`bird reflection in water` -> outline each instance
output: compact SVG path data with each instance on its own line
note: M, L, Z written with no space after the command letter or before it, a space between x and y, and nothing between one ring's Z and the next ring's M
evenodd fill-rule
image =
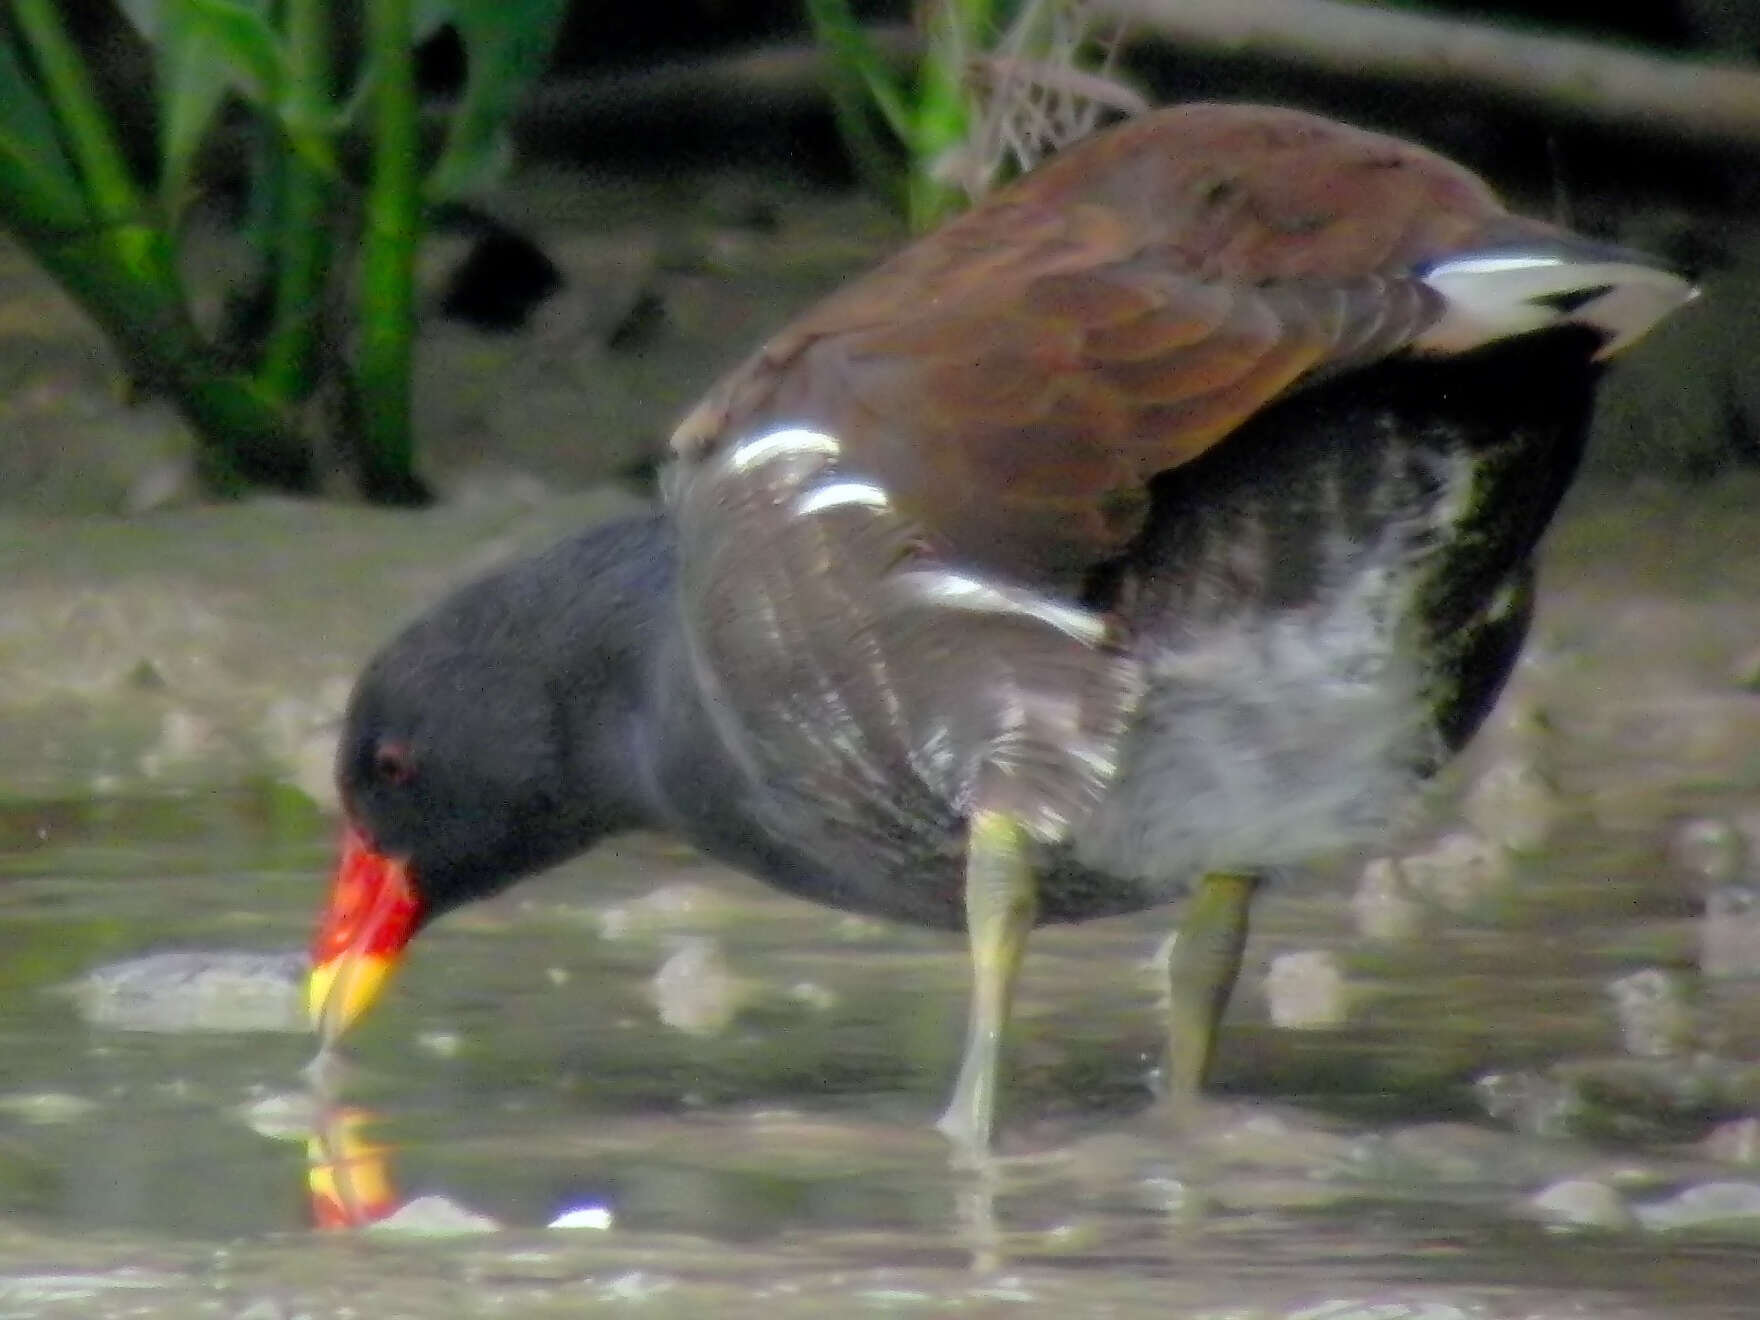
M381 1112L337 1102L334 1091L319 1085L313 1089L311 1125L306 1139L305 1182L312 1227L328 1232L366 1229L399 1213L410 1203L397 1189L392 1165L399 1145L386 1137L386 1128L396 1121ZM997 1199L1007 1191L1009 1161L995 1156L977 1166L957 1170L937 1160L935 1169L924 1168L922 1176L947 1187L946 1211L955 1249L969 1254L970 1270L984 1276L1006 1267L1012 1255L1023 1254L1020 1239L1013 1252L997 1214ZM609 1213L600 1210L590 1224L596 1228L609 1227ZM564 1214L551 1227L581 1227L584 1220L573 1222Z
M390 1156L393 1148L372 1139L368 1132L382 1123L380 1116L366 1109L329 1105L320 1107L307 1143L306 1181L313 1224L319 1230L359 1229L391 1216L402 1204L391 1177Z

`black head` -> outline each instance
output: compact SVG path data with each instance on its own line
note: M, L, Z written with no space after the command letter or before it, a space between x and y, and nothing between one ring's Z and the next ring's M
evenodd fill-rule
M653 554L652 539L619 534L621 525L587 534L460 590L407 629L370 662L351 697L338 754L338 785L350 824L373 851L404 863L423 921L583 850L607 834L641 824L644 814L639 772L645 690L643 664L656 601L670 582L642 557Z
M327 905L314 942L308 999L314 1023L329 1043L370 1005L413 935L432 917L581 850L608 833L644 822L651 657L670 609L671 557L664 524L648 517L597 529L455 593L399 636L367 667L351 699L338 755L338 781L348 821Z

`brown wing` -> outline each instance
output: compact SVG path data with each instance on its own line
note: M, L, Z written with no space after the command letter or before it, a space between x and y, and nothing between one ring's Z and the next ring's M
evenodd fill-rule
M1157 112L1077 145L811 310L723 380L679 426L672 443L684 463L775 424L809 426L838 436L849 468L868 474L957 557L1031 581L1061 578L1117 553L1141 526L1151 476L1193 459L1302 379L1398 350L1435 320L1438 298L1408 273L1423 260L1546 227L1510 217L1476 176L1419 147L1288 110L1199 104Z

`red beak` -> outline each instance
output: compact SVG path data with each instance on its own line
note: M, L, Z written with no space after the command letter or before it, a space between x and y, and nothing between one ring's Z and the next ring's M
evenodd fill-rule
M344 829L341 853L327 907L313 945L312 967L308 980L308 1004L314 1026L328 1046L377 998L419 924L422 905L410 882L406 863L378 853L352 824Z

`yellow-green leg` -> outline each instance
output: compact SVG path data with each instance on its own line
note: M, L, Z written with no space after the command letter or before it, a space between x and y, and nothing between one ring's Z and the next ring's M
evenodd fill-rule
M1166 1098L1174 1117L1183 1118L1192 1111L1210 1067L1218 1028L1238 976L1247 932L1249 908L1258 877L1248 874L1216 873L1204 875L1188 899L1171 959Z
M965 873L965 902L973 982L966 1043L954 1092L936 1127L966 1155L980 1156L989 1150L995 1110L1001 1041L1009 1016L1013 991L1029 934L1037 915L1036 891L1029 861L1027 834L1016 820L1002 812L975 811L968 827Z

